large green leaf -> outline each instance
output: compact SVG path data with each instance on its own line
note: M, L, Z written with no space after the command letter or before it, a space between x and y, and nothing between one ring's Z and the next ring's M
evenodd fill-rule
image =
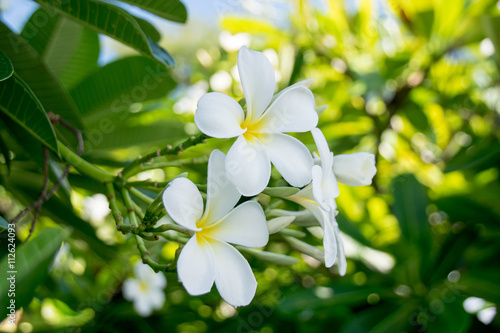
M107 114L116 114L127 109L131 104L141 102L166 96L169 91L174 88L176 84L165 68L157 63L147 58L139 56L133 56L116 61L101 68L90 75L72 89L71 94L87 123L91 121L93 117L101 118L103 112ZM122 121L126 115L120 115Z
M7 80L0 82L0 111L26 130L31 136L35 138L41 143L55 152L58 152L57 144L54 130L47 116L43 107L25 82L15 74Z
M14 65L15 71L27 84L31 89L43 106L45 110L50 111L59 115L78 128L82 128L82 122L78 111L75 105L64 86L62 84L47 67L36 51L21 37L12 32L7 26L0 22L0 47L9 57Z
M0 81L7 79L12 75L14 71L13 66L10 60L5 53L1 50L0 51Z
M42 7L35 11L25 25L20 35L28 42L44 61L49 69L61 80L68 89L72 87L89 73L97 68L97 63L99 55L99 42L97 33L71 20L65 18L48 8ZM44 28L39 28L40 22L45 22Z
M395 178L393 182L393 189L394 201L393 210L399 222L401 228L402 236L413 244L418 244L422 246L427 250L429 245L429 228L426 211L427 203L427 197L423 187L414 176L409 175L401 175Z
M143 32L138 22L126 11L116 6L103 2L95 0L35 0L40 4L54 9L60 13L69 17L87 26L96 31L107 35L135 49L143 54L168 66L173 66L175 63L171 55L159 46Z
M426 212L427 204L427 196L423 187L413 175L408 174L396 177L393 182L393 194L394 198L393 211L398 220L401 231L402 238L398 245L405 251L396 251L395 253L401 261L405 262L405 268L407 276L411 279L412 283L417 283L423 276L429 263L431 245L430 230Z
M165 19L177 22L185 22L187 18L187 12L186 8L182 2L178 0L121 0L121 1L141 8Z
M4 125L0 119L0 150L2 154L4 157L5 163L7 167L10 173L11 161L10 151L2 132L5 130Z
M36 287L42 283L48 275L50 266L55 254L60 247L62 243L67 237L68 233L65 229L59 228L45 228L38 235L27 243L15 249L15 263L9 263L8 257L5 257L0 264L0 268L4 277L0 281L0 317L5 318L8 313L7 305L9 306L12 299L15 299L15 309L28 305L34 294ZM14 276L15 282L15 295L9 296L9 290L12 290L10 282L7 277Z

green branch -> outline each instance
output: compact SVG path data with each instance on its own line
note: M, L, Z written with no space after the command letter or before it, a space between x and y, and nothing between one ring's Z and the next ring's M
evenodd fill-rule
M101 183L111 182L115 180L115 176L112 174L91 164L80 157L59 141L58 140L58 145L60 153L62 157L66 162L72 166L82 174L98 181Z
M145 163L152 160L157 157L169 155L178 155L183 151L198 144L205 142L208 136L202 134L196 137L193 136L182 143L174 147L170 146L170 145L163 149L160 149L154 152L138 158L130 164L123 169L121 173L124 178L127 178L141 171L141 164Z

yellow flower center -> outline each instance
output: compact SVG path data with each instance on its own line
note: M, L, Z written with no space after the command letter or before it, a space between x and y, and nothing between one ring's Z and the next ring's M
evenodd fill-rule
M148 286L145 282L141 281L139 284L139 289L143 292L147 291L148 290Z

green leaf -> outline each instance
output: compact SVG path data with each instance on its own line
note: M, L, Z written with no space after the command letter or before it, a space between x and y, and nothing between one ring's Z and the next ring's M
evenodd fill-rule
M7 26L0 22L0 48L10 57L15 69L15 73L24 80L31 89L46 110L57 114L78 128L82 128L83 126L79 113L75 105L64 86L62 84L47 67L36 51L21 37L12 32Z
M10 151L4 139L1 132L0 134L0 148L1 152L4 157L5 163L8 169L9 174L10 172L11 164ZM4 125L3 124L0 120L0 126Z
M60 13L83 24L96 31L107 35L135 49L144 55L149 57L167 66L173 66L175 63L171 55L159 46L143 32L138 22L126 11L116 6L104 2L93 0L35 0L42 5L54 9Z
M121 1L138 7L158 16L172 21L184 23L187 18L187 12L186 8L182 2L178 0L121 0Z
M430 230L428 222L426 210L427 206L427 196L424 188L413 175L408 174L396 177L393 182L393 194L394 200L393 207L393 211L398 220L402 236L398 245L402 246L403 251L397 251L394 253L400 260L405 262L404 266L407 276L412 279L411 283L418 283L423 276L429 263L431 245Z
M500 270L495 267L477 267L479 268L472 269L463 275L458 282L458 286L468 295L485 299L496 304L500 304L500 288L498 288L498 281L500 281Z
M4 218L0 216L0 233L7 229L9 224Z
M480 140L469 147L465 147L454 156L446 165L445 172L450 172L458 170L467 170L472 169L476 171L481 171L488 168L498 166L500 163L500 146L496 140Z
M393 211L399 222L402 234L402 236L412 244L419 244L424 247L423 250L427 250L429 245L429 228L426 211L427 203L427 197L424 188L413 175L401 175L395 178L393 182L393 194L394 198Z
M35 11L25 25L20 35L28 42L43 60L47 66L64 84L69 89L84 78L87 74L98 68L99 46L99 41L97 33L71 20L65 18L48 8L42 7ZM46 22L43 28L39 28L40 22Z
M323 287L302 290L291 293L283 297L277 308L280 316L291 318L295 317L300 313L307 310L314 312L324 308L327 308L339 305L343 305L356 306L366 304L368 296L373 293L381 293L382 289L379 287L368 287L361 288L358 286L335 286L335 289Z
M0 110L11 119L25 129L31 136L35 138L45 146L58 153L58 149L54 130L47 116L43 107L26 83L15 74L7 80L0 82Z
M427 328L426 332L433 333L462 333L469 332L469 328L472 322L471 316L467 313L466 313L462 304L462 299L453 294L449 289L443 289L446 293L446 297L438 298L433 299L429 305L428 317L426 323L423 327ZM455 297L451 303L449 298L452 298Z
M138 23L145 34L149 37L155 42L159 42L161 40L161 36L160 32L156 29L156 27L146 20L139 17L133 16L134 18Z
M127 110L130 105L134 103L138 103L166 96L169 91L174 88L176 84L166 69L159 64L147 58L139 56L133 56L113 62L101 68L87 77L71 90L71 94L75 102L79 108L87 123L91 122L93 117L102 118L98 113L116 114L123 119L127 116L121 112Z
M368 332L371 333L399 332L405 331L408 326L412 324L411 319L416 320L417 310L417 305L413 302L406 302L399 308L394 311L389 315L384 318L374 327ZM411 326L418 326L417 321Z
M10 60L5 53L1 50L0 51L0 81L7 79L13 74L14 70L13 66Z
M10 282L7 278L0 279L0 304L1 310L0 314L1 318L5 318L8 313L7 306L11 305L11 300L15 298L15 309L28 305L34 295L36 287L42 283L48 275L51 263L56 253L59 249L63 241L67 238L69 233L65 229L59 228L45 228L38 235L27 243L15 249L15 263L13 267L8 261L8 256L4 258L0 264L0 269L6 277L15 276L15 295L9 296Z

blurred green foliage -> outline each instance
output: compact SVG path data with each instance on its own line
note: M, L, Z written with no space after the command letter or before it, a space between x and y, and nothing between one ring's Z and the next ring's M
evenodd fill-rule
M96 31L56 14L44 15L50 18L48 25L34 34L29 25L46 9L39 9L25 26L18 43L26 52L9 52L5 38L0 46L13 63L15 71L31 88L49 112L66 105L61 112L73 125L84 129L85 151L82 157L112 172L136 157L198 133L192 118L197 99L206 91L216 90L239 98L243 96L235 71L238 42L247 40L251 48L265 52L275 67L279 90L303 79L314 78L311 88L319 105L327 105L318 126L322 129L334 154L363 151L376 153L378 171L373 186L354 188L341 185L339 201L339 229L346 235L347 275L341 278L315 260L294 251L276 237L265 249L302 259L290 268L268 263L247 256L259 283L254 303L236 311L222 301L216 292L194 298L185 292L174 273L167 273L166 305L150 318L140 318L121 294L121 282L131 275L132 263L139 258L132 240L115 232L111 215L97 223L84 214L84 197L104 192L102 185L71 170L68 182L43 207L33 242L47 236L46 228L58 225L71 231L57 262L25 308L18 331L77 332L159 331L194 332L492 332L500 330L498 315L488 326L463 309L463 301L472 296L487 300L483 308L500 305L500 242L500 144L500 74L500 12L496 0L389 0L385 2L359 0L357 10L347 10L343 0L330 0L319 9L307 1L295 0L285 29L274 25L268 20L226 15L221 21L221 45L199 47L194 55L172 54L183 70L173 73L158 65L166 58L141 43L140 53L98 67L99 46ZM34 144L21 125L0 113L1 163L0 211L7 221L37 198L43 181L40 145ZM188 163L182 166L141 173L138 177L167 181L187 170L192 180L202 183L206 174L206 165ZM185 152L183 158L207 155L215 147L227 152L230 142L209 139L209 143ZM173 243L147 242L155 256L165 261L173 260L176 247ZM273 209L299 210L298 205L263 196L259 199L270 216ZM306 242L320 246L322 242L314 228L307 228ZM77 142L65 129L56 128L58 137L70 146ZM27 218L17 229L20 241L28 236L30 224ZM287 186L273 171L272 186ZM312 136L302 133L298 137L313 148ZM155 28L143 22L142 29L153 38ZM59 174L62 168L55 162L50 174ZM6 233L1 230L2 245Z

